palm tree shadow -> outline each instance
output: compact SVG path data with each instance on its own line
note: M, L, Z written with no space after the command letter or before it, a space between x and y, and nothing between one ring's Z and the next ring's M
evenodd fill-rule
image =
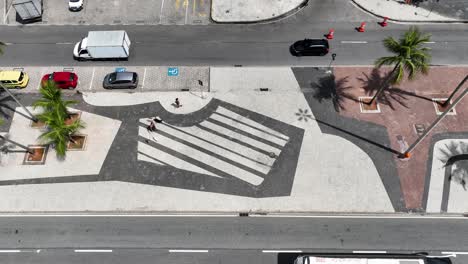
M432 102L433 99L418 95L413 92L406 91L400 88L394 87L387 83L384 92L381 93L377 99L380 104L387 105L393 110L395 110L394 102L395 102L406 108L409 108L405 101L409 98L406 97L409 96L414 97ZM390 72L382 76L381 72L379 68L374 68L370 75L363 72L362 73L364 77L360 78L356 78L362 83L362 88L363 88L367 96L372 96L378 89L384 85L386 80L389 76Z
M344 105L345 99L353 100L357 102L357 100L349 91L352 87L346 85L349 76L343 78L339 80L336 80L334 75L329 75L319 79L318 83L311 84L311 86L315 91L314 98L318 100L321 104L325 100L331 101L333 105L336 112L338 112L341 110L346 110Z
M9 102L13 101L13 99L9 96L7 95L0 99L0 117L5 118L3 119L8 119L12 116L6 111L7 109L11 111L11 107L9 106ZM0 93L1 96L3 94L1 93Z
M461 141L455 142L453 141L445 145L445 148L440 149L442 155L438 158L443 164L444 162L444 167L453 167L449 177L449 181L453 180L461 185L466 190L467 190L466 186L468 181L468 166L463 166L458 164L457 162L468 161L468 143Z

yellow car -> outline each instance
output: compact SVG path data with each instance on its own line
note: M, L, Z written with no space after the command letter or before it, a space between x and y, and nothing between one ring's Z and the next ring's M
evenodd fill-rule
M27 85L29 81L29 77L25 72L21 71L0 71L0 82L7 88L25 88Z

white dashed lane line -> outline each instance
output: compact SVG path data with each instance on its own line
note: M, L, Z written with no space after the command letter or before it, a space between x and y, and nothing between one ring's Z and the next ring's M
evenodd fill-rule
M73 251L76 253L111 253L114 251L111 249L77 249Z
M171 249L170 248L169 253L207 253L210 251L208 250L203 250L181 249Z
M0 250L0 253L19 253L22 251L20 250Z
M302 253L302 250L262 250L263 253Z
M342 44L363 44L368 43L367 41L341 41Z

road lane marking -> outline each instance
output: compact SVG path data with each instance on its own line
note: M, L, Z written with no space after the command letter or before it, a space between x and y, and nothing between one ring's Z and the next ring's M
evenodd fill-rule
M429 44L433 44L437 42L429 41L428 42L424 42L422 43Z
M76 253L110 253L114 251L111 249L77 249L73 251Z
M366 41L341 41L341 43L345 44L343 43L358 44L364 44L369 42Z
M447 254L462 255L468 255L468 252L440 252L443 254Z
M385 254L388 252L386 251L353 251L353 253L358 254Z
M262 250L263 253L302 253L302 250Z
M159 24L161 24L162 20L163 12L164 0L162 0L161 5L159 17Z
M89 88L90 92L92 89L93 81L95 73L95 68L93 67L92 77L91 80Z
M178 249L171 249L170 248L169 253L207 253L210 251L208 250L198 250L182 249L184 250Z
M142 87L140 88L144 89L145 82L146 72L146 66L144 69L144 74L143 76Z
M20 250L0 250L0 253L19 253L22 251Z
M61 45L70 45L75 43L69 42L58 42L54 44Z

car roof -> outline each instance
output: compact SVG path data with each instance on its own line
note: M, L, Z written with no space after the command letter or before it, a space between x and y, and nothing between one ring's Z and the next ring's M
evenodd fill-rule
M5 80L11 80L18 79L21 73L21 71L0 71L0 79Z
M71 74L74 74L71 72L53 72L54 79L57 80L69 80Z
M327 40L323 39L305 39L304 41L313 45L323 45L328 47L328 45L329 45Z
M134 73L135 74L137 73L133 72L115 72L116 74L116 80L133 80Z

